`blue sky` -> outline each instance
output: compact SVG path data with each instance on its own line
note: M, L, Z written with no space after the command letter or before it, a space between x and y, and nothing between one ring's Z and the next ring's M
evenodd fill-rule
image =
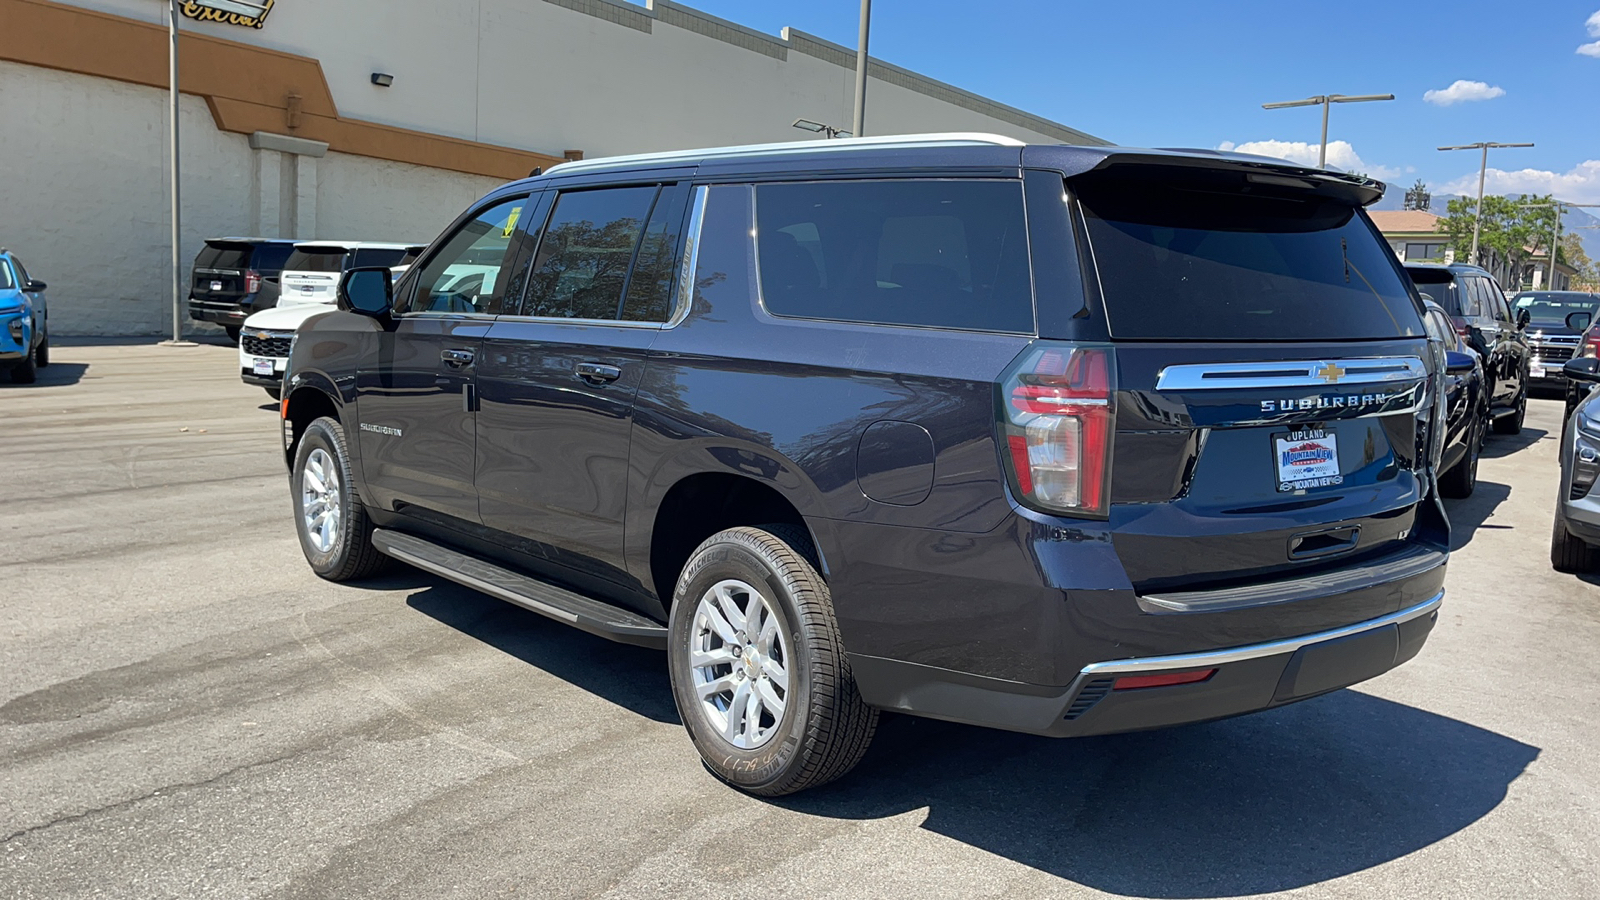
M1278 155L1315 155L1320 127L1320 109L1261 110L1262 102L1299 99L1319 93L1395 93L1396 101L1334 106L1330 130L1330 162L1407 185L1420 176L1437 192L1476 190L1477 151L1438 152L1438 146L1479 141L1536 142L1536 148L1490 151L1490 192L1552 192L1571 202L1600 202L1600 42L1580 53L1580 46L1600 41L1600 0L1543 0L1511 5L1471 0L1432 4L1348 0L1339 4L1268 2L1069 2L1065 0L874 0L872 55L1124 145L1236 147ZM856 43L858 0L686 0L688 5L774 35L787 25L851 47ZM1427 91L1445 91L1458 81L1483 83L1456 89L1455 95L1485 96L1443 105L1423 99Z

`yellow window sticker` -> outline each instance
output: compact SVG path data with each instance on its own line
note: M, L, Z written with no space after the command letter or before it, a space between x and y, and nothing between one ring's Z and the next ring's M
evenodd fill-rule
M503 237L509 238L513 233L516 224L519 218L522 207L518 206L512 209L506 222L503 228Z

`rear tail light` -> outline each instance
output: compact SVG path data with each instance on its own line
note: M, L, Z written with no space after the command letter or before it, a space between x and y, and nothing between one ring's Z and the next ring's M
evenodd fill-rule
M248 270L245 274L245 293L254 293L260 291L261 281L261 276L254 270Z
M1592 331L1584 336L1584 342L1579 355L1583 357L1593 358L1600 357L1600 331Z
M1451 316L1450 319L1458 335L1464 339L1469 337L1470 331L1468 323L1464 318Z
M1004 454L1014 489L1022 503L1045 512L1100 517L1107 514L1113 431L1113 359L1111 349L1037 342L1021 354L1000 380L1000 426L1005 450Z

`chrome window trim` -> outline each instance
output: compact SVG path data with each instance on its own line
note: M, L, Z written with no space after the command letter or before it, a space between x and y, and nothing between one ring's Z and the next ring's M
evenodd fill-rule
M1309 645L1351 636L1395 624L1402 624L1437 611L1441 605L1445 592L1441 590L1430 599L1394 613L1339 628L1288 639L1219 650L1164 656L1139 658L1092 663L1083 667L1069 695L1074 695L1082 682L1095 677L1141 673L1174 669L1216 667L1265 657L1292 653Z
M687 317L692 308L695 274L697 270L701 231L710 185L694 185L690 205L690 221L686 229L685 247L679 270L677 290L675 294L673 312L666 323L654 325L664 330L676 327Z
M1425 379L1428 370L1418 357L1385 357L1358 359L1328 359L1269 362L1180 364L1163 367L1158 374L1156 391L1181 391L1290 388L1303 387L1339 390L1351 385L1390 384ZM1332 365L1344 371L1337 380L1330 381L1317 373Z
M660 322L646 322L632 320L533 316L523 315L501 315L491 317L498 321L559 324L616 326L652 330L660 330L667 326Z

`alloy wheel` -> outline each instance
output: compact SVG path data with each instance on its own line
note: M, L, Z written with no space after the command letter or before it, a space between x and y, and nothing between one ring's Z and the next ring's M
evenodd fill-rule
M785 626L775 606L754 587L738 578L717 582L700 598L691 627L689 648L692 685L701 714L723 739L740 750L753 750L765 744L777 733L790 697L792 685L791 660Z
M307 457L301 477L301 502L302 526L312 545L321 553L330 552L338 539L342 515L339 478L336 464L332 456L321 448L316 448Z

